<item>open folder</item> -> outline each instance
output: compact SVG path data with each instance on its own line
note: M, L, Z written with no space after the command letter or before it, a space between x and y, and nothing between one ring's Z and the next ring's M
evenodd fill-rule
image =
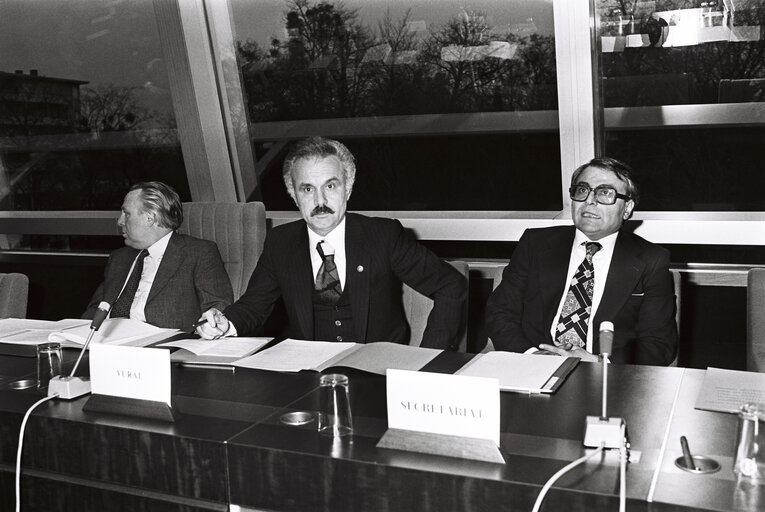
M478 355L455 373L461 375L481 377L493 377L498 379L500 390L531 393L554 393L579 362L579 358L515 353L511 352L496 351Z
M234 366L256 369L289 372L308 370L321 371L332 366L340 366L358 369L369 372L384 375L388 368L411 370L419 370L441 353L441 350L404 345L387 342L378 342L367 344L344 342L329 342L286 339L275 346L235 362Z
M143 347L168 338L180 332L176 329L160 328L144 322L127 318L107 318L103 323L100 328L93 336L92 343L97 343ZM85 343L90 332L90 320L84 325L52 332L48 336L48 341L61 343L62 347L72 347L79 348Z

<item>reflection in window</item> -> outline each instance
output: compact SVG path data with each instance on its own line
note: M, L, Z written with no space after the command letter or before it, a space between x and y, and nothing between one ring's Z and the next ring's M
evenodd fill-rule
M644 191L641 209L652 210L765 211L765 196L760 192L765 184L759 156L765 136L761 102L765 102L765 42L762 37L765 20L765 2L758 0L695 1L669 0L626 2L608 0L599 2L603 107L627 107L611 117L617 121L607 128L606 154L625 160L642 173ZM751 102L752 107L733 120L723 118L727 111L715 105ZM621 119L658 119L657 123L639 130L620 125ZM674 110L674 126L663 126L664 110L676 105L684 110ZM693 118L703 112L705 121L720 123L714 127L701 124ZM687 126L677 127L680 114L687 119Z
M263 199L268 209L293 208L278 189L285 140L310 134L360 139L346 141L360 161L359 170L374 186L366 194L363 183L357 183L351 203L352 209L499 210L560 208L560 161L556 119L545 130L527 134L518 115L503 117L506 130L489 123L482 113L529 112L528 120L541 111L557 110L557 98L552 4L542 0L518 3L496 0L473 1L468 9L456 1L431 2L345 1L275 0L255 2L233 1L238 54L251 120L254 125L255 152L267 165L260 169ZM554 196L523 193L526 175L542 172ZM507 181L517 185L494 194L485 190ZM481 185L481 191L463 185L467 176ZM364 126L347 118L369 119ZM455 128L444 134L443 126Z
M765 3L761 0L704 1L666 0L627 2L608 0L599 2L603 82L606 107L765 101L765 48L761 34L765 11Z
M138 0L129 2L33 0L9 0L3 3L0 36L3 65L0 74L0 209L9 210L118 210L128 187L134 182L151 179L163 180L174 186L185 201L190 199L151 0ZM70 249L93 248L88 244L105 242L74 237L3 237L4 248L24 247ZM106 242L119 247L121 241L116 237Z

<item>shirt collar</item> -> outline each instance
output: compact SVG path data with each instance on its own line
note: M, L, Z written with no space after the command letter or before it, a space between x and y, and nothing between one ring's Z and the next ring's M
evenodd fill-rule
M601 244L602 249L606 249L608 253L612 252L619 232L618 231L596 241ZM574 248L579 247L583 243L592 241L582 232L577 228L574 241Z
M166 235L161 238L149 247L148 248L149 255L153 258L158 258L163 256L167 248L170 238L173 234L173 230Z
M344 216L340 223L330 232L325 236L321 236L310 229L310 227L307 228L309 240L309 244L312 250L314 250L318 242L322 241L326 241L336 252L342 250L344 247L344 240L346 219Z

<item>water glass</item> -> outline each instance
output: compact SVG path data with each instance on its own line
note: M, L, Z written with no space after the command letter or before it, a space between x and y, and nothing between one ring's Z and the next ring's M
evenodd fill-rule
M60 343L45 343L37 346L37 389L43 392L47 391L48 385L52 377L62 375L62 352Z
M740 409L738 416L738 423L734 463L733 469L737 476L752 479L761 479L765 478L765 440L761 418L763 411L755 404L744 404Z
M320 402L318 428L319 433L327 435L340 436L352 434L352 418L349 398L348 377L342 374L327 374L320 377Z

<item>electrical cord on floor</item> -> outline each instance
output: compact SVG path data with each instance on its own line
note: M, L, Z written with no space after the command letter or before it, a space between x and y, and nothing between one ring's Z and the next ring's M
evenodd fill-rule
M532 512L539 512L542 503L546 494L555 482L566 473L575 467L585 462L596 455L600 454L604 450L604 446L602 445L590 453L570 463L562 468L551 477L544 485L541 490L533 507Z
M30 407L25 414L20 428L16 466L16 479L15 483L16 497L16 512L20 512L21 508L21 490L20 486L21 468L21 459L23 443L23 439L26 425L29 417L34 409L43 403L54 398L58 398L58 393L50 396L47 396L39 400Z

